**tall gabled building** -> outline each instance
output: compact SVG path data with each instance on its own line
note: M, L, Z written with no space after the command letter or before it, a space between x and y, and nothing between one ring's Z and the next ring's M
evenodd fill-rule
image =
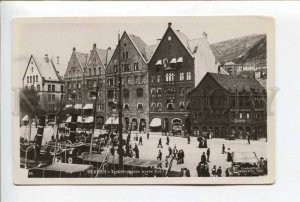
M65 75L66 91L66 108L71 107L71 106L81 112L84 117L91 116L93 111L96 97L97 83L99 78L98 86L99 86L97 97L98 95L98 100L96 104L96 116L97 128L102 128L104 124L105 116L105 70L108 63L112 55L113 49L112 51L110 47L106 50L97 48L95 43L93 47L89 54L77 52L74 47Z
M209 46L206 33L203 33L202 38L193 39L189 39L184 33L179 30L174 30L170 22L166 31L156 48L149 61L148 66L149 95L150 111L150 127L152 130L179 131L188 129L190 124L189 121L189 111L190 99L189 94L192 90L200 81L207 72L217 72L218 70L215 64L215 58Z
M38 103L41 108L47 112L48 118L52 119L59 108L60 101L61 97L61 92L64 91L64 84L59 75L57 69L60 65L59 61L59 57L57 57L57 61L54 61L48 57L48 53L43 57L38 57L31 55L26 68L23 78L23 88L34 88L38 93Z
M118 112L117 108L118 96L118 88L117 84L119 71L120 67L121 69L123 111L123 119L122 121L124 130L130 129L134 131L138 130L143 131L148 129L149 125L149 104L148 85L147 62L148 58L153 50L153 47L148 47L140 37L134 35L130 35L124 32L120 38L120 42L116 49L108 66L106 72L106 81L107 85L106 92L107 101L106 108L107 108L106 115L106 125L112 125L118 123Z

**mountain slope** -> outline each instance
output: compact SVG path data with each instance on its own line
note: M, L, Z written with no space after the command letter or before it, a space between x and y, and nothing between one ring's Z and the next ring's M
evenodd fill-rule
M216 58L217 63L218 62L224 62L231 61L237 63L253 63L258 64L265 63L266 59L266 35L264 34L258 34L254 35L251 35L225 41L216 43L215 44L211 44L211 48Z

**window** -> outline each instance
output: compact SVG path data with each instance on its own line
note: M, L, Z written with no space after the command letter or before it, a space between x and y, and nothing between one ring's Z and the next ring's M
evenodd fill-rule
M52 94L52 101L55 101L55 96L56 95Z
M173 103L168 103L167 106L167 110L173 110L174 108L174 107Z
M139 84L138 76L135 76L134 78L134 82L135 84Z
M124 68L124 72L129 72L130 71L129 64L125 64L123 68Z
M161 75L157 75L157 83L160 83L161 79Z
M61 92L65 91L64 90L64 86L62 84L61 86Z
M137 97L143 97L143 89L142 88L138 88L136 91L137 93Z
M249 119L250 118L250 114L248 113L246 113L246 118Z
M182 71L180 74L180 81L183 81L184 79L184 73Z
M51 85L48 85L48 90L50 93L51 89Z
M108 90L107 93L108 98L114 98L114 91L112 90Z
M52 91L55 92L55 85L52 85Z
M37 91L40 91L40 85L37 85Z
M33 84L35 81L35 76L33 76Z
M52 95L48 94L48 101L51 101L51 96Z
M98 68L99 74L100 76L101 74L101 67Z
M109 78L108 80L108 84L109 86L113 86L114 84L114 79L113 78Z
M179 88L180 96L185 96L185 88L181 87Z
M137 106L138 111L139 110L143 110L143 104L139 103Z
M124 104L124 108L123 106L124 110L129 110L129 104Z
M36 75L36 82L38 82L38 75Z
M191 80L191 72L187 72L186 75L186 80Z
M151 90L151 94L152 96L156 94L155 88L152 88Z
M124 99L128 99L129 97L129 90L127 89L123 89L123 97Z
M127 77L127 84L130 85L131 83L131 78L129 77Z
M29 76L27 76L27 83L29 83Z
M180 104L180 108L179 106L180 110L184 110L184 103L182 101Z
M89 69L89 76L91 76L91 69Z
M239 118L243 118L243 113L239 113Z
M94 75L96 75L96 68L94 68Z
M144 84L145 83L143 74L141 77L141 83Z
M155 76L153 76L155 75L151 76L151 83L154 83L155 81Z
M157 104L157 110L161 111L162 107L162 105L159 101Z
M152 102L151 106L151 110L154 111L156 107L154 102L153 104Z
M186 92L188 97L190 97L190 96L192 89L193 88L187 88Z
M159 88L157 90L157 96L160 97L162 96L162 90L163 89Z
M32 83L32 76L30 76L30 83Z
M138 63L134 63L134 71L138 71L139 70Z
M186 105L186 109L189 110L190 110L190 102L187 102Z
M175 81L174 80L175 74L173 73L168 73L164 76L166 77L166 81L169 82Z

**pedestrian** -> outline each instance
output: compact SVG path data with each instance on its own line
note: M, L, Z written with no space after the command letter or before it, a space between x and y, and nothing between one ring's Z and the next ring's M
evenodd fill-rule
M190 170L188 169L186 169L186 177L191 177L190 172Z
M169 145L170 140L169 137L170 136L167 136L166 141L166 145Z
M187 143L190 144L190 135L188 133L187 139Z
M177 151L176 144L173 149L173 155L175 159L177 159L178 149Z
M166 156L165 161L165 168L168 168L169 164L168 160L169 156Z
M206 158L205 153L204 151L201 157L201 161L202 163L206 163Z
M210 153L210 148L208 148L206 153L207 155L207 162L211 162L209 161Z
M225 145L223 143L222 148L222 154L226 153L225 150Z
M163 148L162 143L162 141L160 137L157 148L161 147L162 148Z
M184 163L184 152L185 151L181 150L182 152L181 157L182 155L182 157L181 161L183 165Z
M162 154L161 150L159 150L157 158L157 160L161 161L162 159Z
M135 158L139 158L139 150L137 144L135 144L135 148L134 146L133 150L135 153Z
M227 178L228 176L229 178L229 169L227 168L225 172Z
M178 156L177 163L177 164L181 164L181 160L182 156L181 154L181 150L179 150L177 156Z
M205 164L204 169L204 177L210 177L209 169L208 164Z
M230 162L232 161L232 154L230 150L230 148L228 148L227 157L227 161Z
M139 139L139 145L143 145L142 138L142 136L140 136Z
M218 177L222 177L222 170L220 165L217 171L217 173Z
M171 157L172 153L172 149L170 147L168 148L169 154L168 156Z
M147 139L149 139L150 133L149 135L149 130L147 133Z
M212 175L213 177L217 177L217 172L216 165L214 165L212 169Z
M250 139L251 137L249 132L247 132L248 144L250 144Z
M201 177L201 163L200 161L196 168L197 173L198 177Z

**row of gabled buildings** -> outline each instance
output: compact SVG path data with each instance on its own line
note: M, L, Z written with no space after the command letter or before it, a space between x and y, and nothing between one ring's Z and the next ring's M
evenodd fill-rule
M83 116L91 116L95 107L97 128L102 128L106 125L113 125L118 123L118 112L117 107L118 95L119 69L121 72L120 79L122 83L123 121L123 129L160 131L164 130L168 131L172 130L177 131L192 129L195 135L208 131L212 131L222 135L225 126L227 134L233 122L216 126L211 122L201 122L202 113L207 114L206 109L200 112L196 98L203 85L203 79L213 75L221 75L230 80L226 72L215 64L215 59L208 42L206 32L196 39L189 39L181 30L174 30L170 22L164 34L154 45L147 45L140 37L129 34L125 31L119 38L119 42L115 49L98 49L95 43L89 53L81 53L74 47L63 78L58 76L53 59L48 61L57 77L52 79L43 76L43 95L49 102L48 95L51 102L60 97L56 96L53 100L51 95L63 89L65 93L65 108L71 107L82 112ZM31 85L30 77L40 69L46 66L42 64L47 61L46 56L43 61L37 64L36 72L25 71L23 81L24 87ZM243 84L252 88L252 81L245 79ZM65 86L60 89L54 86L54 91L46 86L56 85ZM55 107L50 109L53 111L57 110L58 99ZM97 96L95 93L97 86L99 87ZM236 88L228 92L242 90ZM32 56L29 63L36 58ZM94 107L96 95L98 100ZM32 86L37 88L37 83ZM210 120L206 116L205 121Z

